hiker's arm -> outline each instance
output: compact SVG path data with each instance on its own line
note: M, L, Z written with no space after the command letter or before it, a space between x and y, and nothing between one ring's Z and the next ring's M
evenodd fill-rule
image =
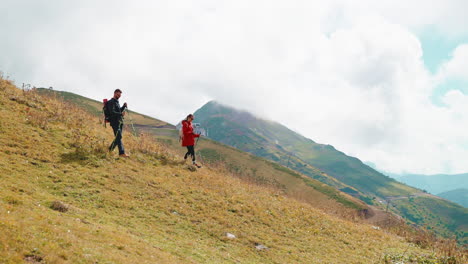
M125 112L124 111L127 107L127 103L124 103L124 104L120 109L121 112Z

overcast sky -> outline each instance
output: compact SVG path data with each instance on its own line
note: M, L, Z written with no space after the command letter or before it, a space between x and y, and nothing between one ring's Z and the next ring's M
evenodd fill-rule
M212 99L226 104L251 111L263 117L277 121L320 143L330 144L346 153L375 164L379 169L396 173L468 173L468 35L467 20L468 0L349 0L313 1L200 0L194 1L162 0L134 1L0 0L0 69L18 84L24 83L73 92L99 100L111 96L114 89L119 88L124 91L121 101L126 101L131 109L174 123Z

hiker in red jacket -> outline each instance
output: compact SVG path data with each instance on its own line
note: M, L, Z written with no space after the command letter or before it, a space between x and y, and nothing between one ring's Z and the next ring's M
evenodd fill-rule
M188 152L187 152L184 157L185 161L187 159L189 155L192 156L192 160L193 164L199 168L202 167L196 163L195 150L194 151L195 142L195 138L201 137L200 136L200 134L195 134L193 129L192 122L194 120L194 116L190 113L182 122L181 137L182 145L183 147L187 147Z

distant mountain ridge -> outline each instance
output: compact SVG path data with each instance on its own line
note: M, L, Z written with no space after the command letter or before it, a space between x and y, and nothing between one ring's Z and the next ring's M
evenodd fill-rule
M467 233L468 229L468 210L459 205L424 192L399 182L362 163L358 158L348 156L329 145L319 144L299 134L276 122L265 120L255 116L250 113L212 101L199 108L195 113L196 122L201 124L208 132L209 137L217 141L264 158L274 161L332 186L359 198L369 204L380 206L390 203L388 208L410 221L419 225L425 225L442 235L449 236L456 234L459 240L465 243L468 239ZM319 168L324 175L330 175L337 180L335 184L328 179L324 178L308 168ZM352 187L348 188L340 187L340 183Z
M403 195L408 195L419 192L418 190L399 183L366 165L356 158L348 156L329 145L319 144L278 123L259 118L245 111L238 110L221 104L215 101L211 101L195 112L196 120L209 130L209 137L213 139L259 156L267 158L294 169L319 180L320 178L308 173L307 166L315 166L340 181L359 190L370 197L377 197L384 198L388 196ZM364 175L369 180L365 182L362 181Z
M423 189L433 194L436 194L461 188L468 189L468 173L463 174L437 174L433 175L413 174L389 174L394 178L404 183L418 188Z
M459 204L465 207L466 208L468 208L468 189L464 188L461 188L453 190L440 193L437 195L439 196Z

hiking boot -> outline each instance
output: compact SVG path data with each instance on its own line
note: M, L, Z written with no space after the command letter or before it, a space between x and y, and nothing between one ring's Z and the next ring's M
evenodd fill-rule
M131 157L129 155L124 153L125 154L120 154L119 157L127 158Z
M201 168L202 166L196 163L194 163L192 164L198 168Z

